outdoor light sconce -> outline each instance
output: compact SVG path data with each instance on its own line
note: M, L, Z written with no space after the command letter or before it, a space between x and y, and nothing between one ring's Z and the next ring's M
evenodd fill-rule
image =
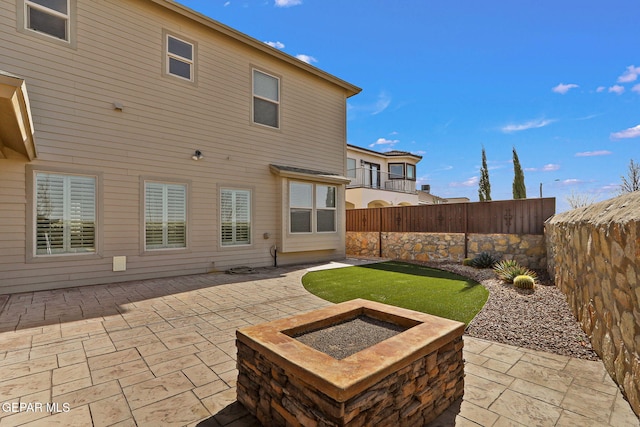
M193 160L199 160L203 158L203 155L201 151L197 149L192 157Z

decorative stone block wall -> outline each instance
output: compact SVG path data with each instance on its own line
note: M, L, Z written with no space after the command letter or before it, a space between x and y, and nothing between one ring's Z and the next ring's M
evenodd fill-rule
M433 261L462 261L465 255L465 233L425 233L367 232L346 232L346 252L348 256L380 257L402 260ZM473 257L482 252L489 252L502 258L516 259L519 263L530 268L538 269L547 267L545 240L544 235L490 234L467 234L467 257ZM382 251L379 250L382 243Z
M337 402L319 391L313 386L286 372L278 365L243 343L238 342L238 367L239 373L237 387L238 399L264 426L421 426L427 424L448 408L454 401L463 396L464 388L463 375L462 338L460 337L439 349L384 378L364 392L344 402Z
M555 283L567 297L570 306L585 332L589 335L594 349L600 355L608 372L621 388L636 414L640 415L640 192L635 192L583 208L556 215L548 220L545 226L550 275L555 279Z

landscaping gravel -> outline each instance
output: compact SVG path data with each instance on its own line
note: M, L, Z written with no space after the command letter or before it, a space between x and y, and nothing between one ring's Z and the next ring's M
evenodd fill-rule
M483 308L467 327L466 335L515 346L542 351L589 360L600 360L592 348L590 341L575 319L562 293L553 283L546 272L536 270L538 277L534 290L519 289L510 284L506 284L497 279L492 269L480 269L449 262L422 262L421 264L459 274L477 281L489 290L489 299Z

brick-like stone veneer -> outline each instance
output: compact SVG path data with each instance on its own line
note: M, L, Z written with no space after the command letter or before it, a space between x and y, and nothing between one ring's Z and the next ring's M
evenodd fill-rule
M465 254L465 233L421 233L377 232L346 232L346 252L348 256L379 257L406 260L429 261L441 261L445 260L462 261ZM530 268L546 268L547 263L546 256L545 240L543 235L491 234L467 234L467 257L473 257L482 252L489 252L501 258L515 259L521 264Z
M593 347L601 357L608 372L622 389L636 414L640 415L640 192L635 192L617 198L556 215L547 221L545 228L549 261L549 272L556 284L567 297L570 306L585 332L589 334Z
M425 314L364 300L353 300L301 315L240 329L237 333L238 367L237 398L264 426L367 426L371 425L408 426L421 426L433 420L464 394L464 365L462 353L464 324ZM341 360L337 360L292 338L290 332L327 326L339 319L361 313L407 326L408 330Z

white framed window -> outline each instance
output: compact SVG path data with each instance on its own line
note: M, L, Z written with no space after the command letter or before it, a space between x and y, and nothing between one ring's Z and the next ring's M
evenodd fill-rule
M253 122L259 124L275 128L279 128L280 86L280 80L276 77L254 69L253 72Z
M144 221L145 230L144 241L146 250L185 248L187 244L187 186L183 184L176 184L144 181Z
M35 255L51 255L89 253L96 253L96 176L75 175L41 172L35 172Z
M352 178L356 178L356 171L357 173L356 166L356 159L352 158L347 158L347 177Z
M170 34L165 34L166 40L165 39L166 51L165 72L170 75L190 81L194 81L195 55L195 46L194 44L179 38Z
M290 214L290 233L336 232L336 187L327 185L316 184L291 181L290 186L289 208Z
M332 186L316 184L316 198L315 202L316 210L316 228L317 232L336 232L336 187Z
M26 29L52 37L64 41L70 41L70 33L71 9L70 0L24 0L24 24Z
M221 242L222 246L248 245L251 244L251 192L248 190L226 189L222 189L220 195L220 206Z

